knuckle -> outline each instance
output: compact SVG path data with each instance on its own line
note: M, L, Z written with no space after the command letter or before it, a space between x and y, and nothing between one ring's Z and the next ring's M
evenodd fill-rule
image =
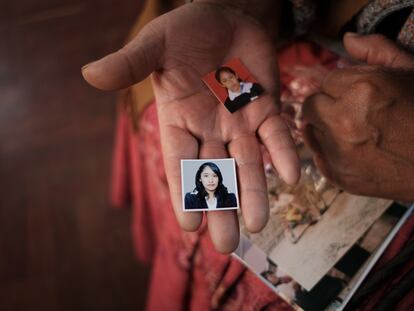
M385 44L389 42L389 40L387 38L380 34L373 34L371 35L370 36L370 40L375 43L379 46L383 46Z
M350 91L346 97L343 98L349 101L349 109L353 111L359 111L361 114L370 110L370 108L374 107L384 100L385 93L387 88L387 82L381 74L376 72L377 73L371 73L367 78L356 81L350 86Z
M338 121L339 128L341 132L342 133L346 136L353 136L358 134L358 129L359 127L356 121L351 114L344 114L342 115L341 115Z
M338 76L343 74L345 71L342 69L336 69L338 70L333 70L328 73L322 80L321 84L321 88L322 90L326 90L328 89L330 84L334 81L336 81Z
M377 94L379 90L374 79L362 79L364 80L359 80L353 83L352 88L356 94L364 94L364 97L369 97L367 98L373 97Z

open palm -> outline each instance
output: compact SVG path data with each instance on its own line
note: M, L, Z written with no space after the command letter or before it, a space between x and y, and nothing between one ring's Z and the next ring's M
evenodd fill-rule
M277 71L273 46L264 32L255 21L230 8L214 4L191 3L157 18L146 26L133 41L119 51L89 65L83 72L85 79L94 86L105 90L123 88L138 82L151 74L157 105L165 167L176 216L182 228L189 231L196 230L202 222L202 212L182 212L181 174L180 159L235 157L238 168L239 189L243 218L248 229L253 232L260 231L266 223L269 213L260 142L266 146L279 173L286 182L295 183L299 176L298 161L295 149L286 126L278 114L277 97ZM264 95L231 115L203 83L200 78L234 57L239 57L265 90ZM207 213L208 225L212 240L218 250L225 253L232 251L238 245L239 233L237 217L235 211L217 211Z

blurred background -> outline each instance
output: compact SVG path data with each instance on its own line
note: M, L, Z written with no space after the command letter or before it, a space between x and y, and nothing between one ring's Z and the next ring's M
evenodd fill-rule
M0 275L0 310L141 310L145 302L145 291L149 267L141 266L134 256L130 231L130 210L113 210L109 203L110 168L116 112L116 93L104 93L90 87L81 77L80 68L87 63L121 47L138 14L142 1L134 0L35 0L3 1L0 5Z

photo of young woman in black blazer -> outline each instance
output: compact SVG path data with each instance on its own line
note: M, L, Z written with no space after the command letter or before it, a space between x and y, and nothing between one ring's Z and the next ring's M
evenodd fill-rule
M223 87L227 89L228 95L224 103L225 107L232 113L234 112L253 100L257 99L263 92L262 86L256 83L241 80L233 69L229 67L223 66L216 70L215 74L215 78L219 83Z
M224 208L237 208L237 200L234 193L229 193L227 189L223 184L223 178L220 170L218 166L211 162L204 162L199 168L195 176L195 189L191 192L185 194L185 210L214 210Z

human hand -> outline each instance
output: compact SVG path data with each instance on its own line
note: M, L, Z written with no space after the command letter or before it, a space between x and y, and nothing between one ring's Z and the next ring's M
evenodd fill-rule
M138 82L152 73L153 88L156 98L165 168L175 213L181 228L190 231L197 230L202 220L202 212L182 212L182 201L180 159L235 157L238 166L239 188L242 215L247 228L253 232L260 231L266 224L269 212L265 178L260 147L260 141L268 148L275 168L287 183L295 183L299 177L299 167L297 155L287 127L279 115L277 74L274 49L266 34L254 20L242 14L232 7L211 2L196 3L183 6L157 18L146 26L135 39L119 51L87 66L83 70L84 78L95 87L106 90L120 89ZM231 114L217 100L202 82L202 77L234 57L239 57L265 89L265 93L242 109ZM239 239L238 219L235 211L216 211L206 213L210 235L213 243L220 252L229 253L237 247Z
M303 111L304 120L307 125L304 132L305 141L313 151L315 163L324 175L332 182L352 193L409 201L414 200L414 184L413 180L414 168L414 94L414 57L384 37L377 35L362 36L346 35L344 39L344 45L351 57L367 64L336 70L324 79L321 92L309 97L304 104Z

